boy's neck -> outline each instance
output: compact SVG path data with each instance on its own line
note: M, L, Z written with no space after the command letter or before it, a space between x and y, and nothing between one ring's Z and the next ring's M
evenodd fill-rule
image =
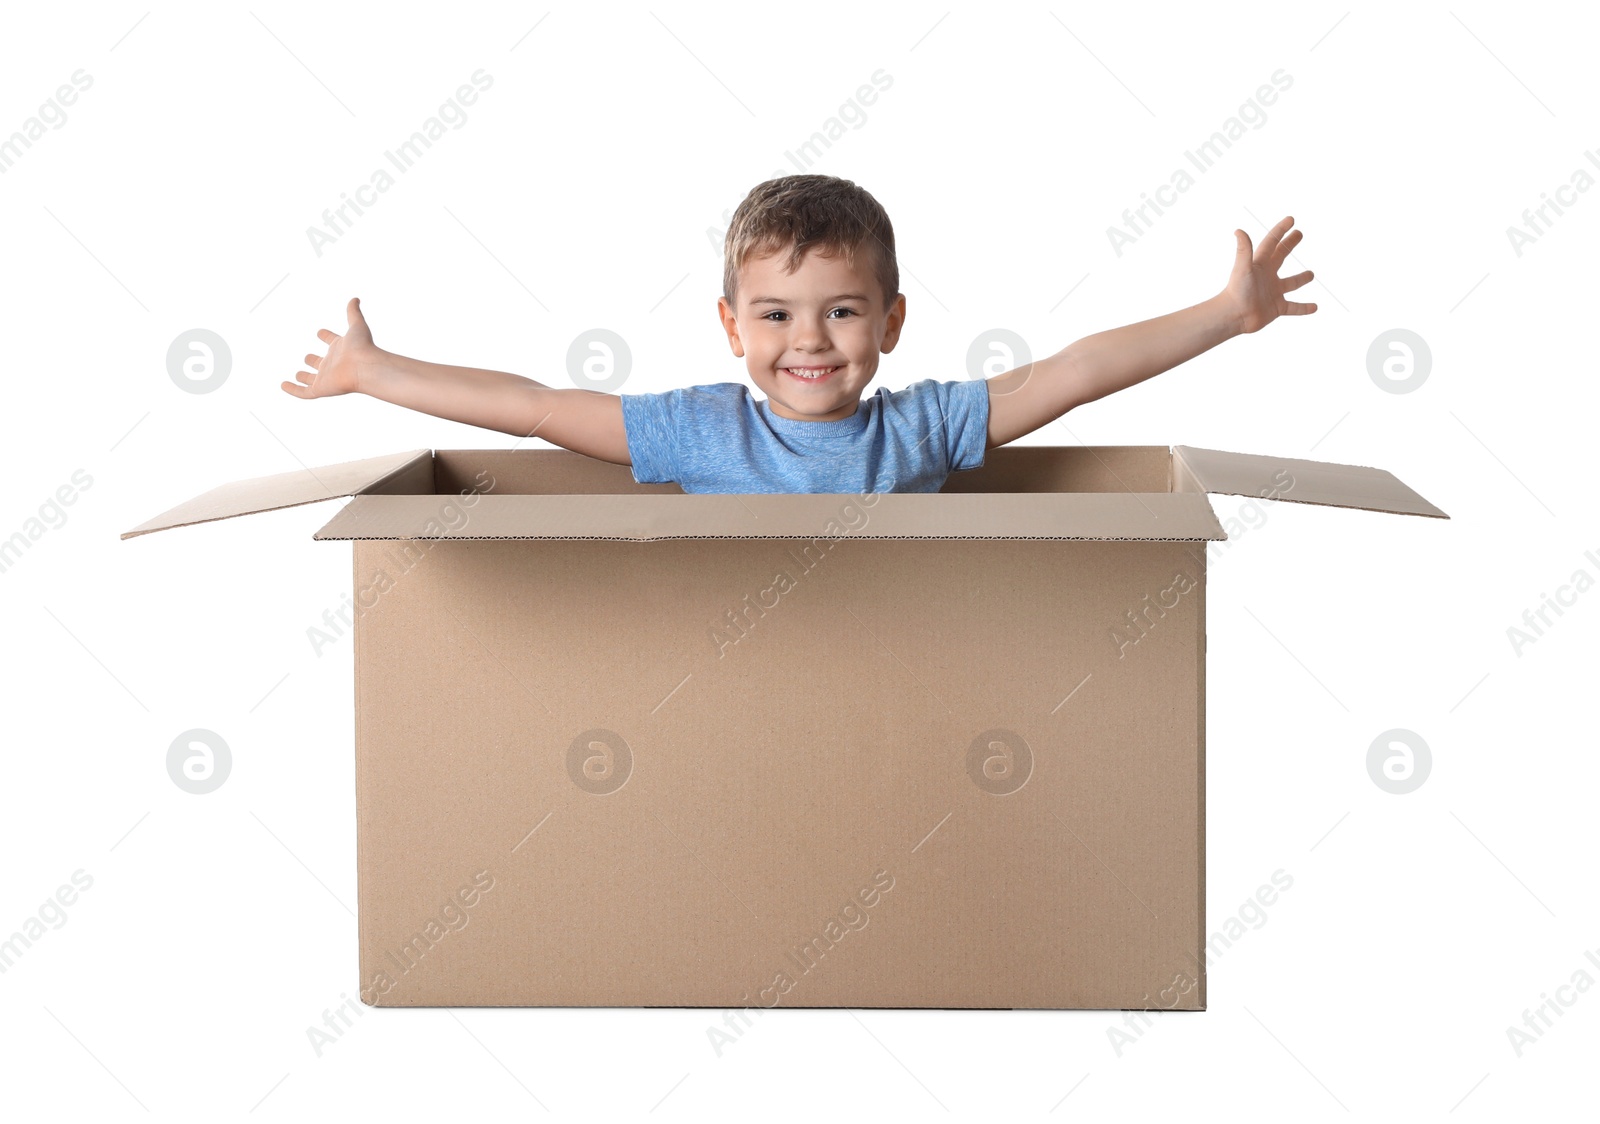
M860 395L849 407L847 413L842 406L835 412L837 416L792 416L779 410L780 403L776 403L770 397L762 400L771 415L789 421L816 422L836 422L849 420L857 415L861 409L862 399Z

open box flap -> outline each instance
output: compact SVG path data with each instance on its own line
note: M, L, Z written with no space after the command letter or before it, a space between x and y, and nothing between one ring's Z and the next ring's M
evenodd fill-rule
M420 449L226 483L152 518L119 536L123 539L170 528L365 493L382 492L430 493L433 489L432 450Z
M1449 518L1444 512L1383 469L1291 458L1237 453L1176 445L1173 460L1173 491L1240 495L1387 512Z
M1204 495L1173 493L1073 493L903 493L867 495L819 493L783 494L698 494L480 495L469 505L453 495L360 495L346 505L313 537L317 539L605 539L643 541L692 538L895 538L1212 540L1227 538Z

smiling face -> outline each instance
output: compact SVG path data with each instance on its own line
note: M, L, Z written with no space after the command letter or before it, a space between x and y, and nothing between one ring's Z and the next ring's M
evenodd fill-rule
M905 297L899 293L888 306L871 269L870 250L858 250L853 268L841 257L826 257L814 249L807 252L795 274L784 273L789 247L762 257L749 259L740 273L734 310L725 297L719 298L718 309L734 355L744 357L752 380L766 395L773 414L793 420L836 421L852 417L877 368L879 354L893 350L905 316Z

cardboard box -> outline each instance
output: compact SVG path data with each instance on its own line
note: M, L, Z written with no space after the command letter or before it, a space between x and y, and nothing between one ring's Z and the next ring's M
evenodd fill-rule
M353 542L360 996L374 1006L601 1005L1204 1009L1205 1005L1205 570L1207 542L1226 538L1205 494L1225 493L1438 517L1447 516L1384 470L1193 448L1002 446L934 494L685 495L676 485L637 485L629 469L563 450L417 450L224 485L142 524L121 537L343 496L354 497L314 537Z

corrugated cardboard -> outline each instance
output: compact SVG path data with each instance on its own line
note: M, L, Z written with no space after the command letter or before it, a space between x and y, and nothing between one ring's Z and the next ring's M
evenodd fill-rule
M1205 542L1226 538L1205 495L1227 493L1439 517L1445 514L1383 470L1192 448L1010 446L989 450L984 467L952 475L940 494L684 495L676 485L636 485L629 469L562 450L417 450L225 485L139 525L122 537L340 496L354 496L314 537L353 542L360 992L373 1005L629 1005L1204 1009L1205 1005Z

